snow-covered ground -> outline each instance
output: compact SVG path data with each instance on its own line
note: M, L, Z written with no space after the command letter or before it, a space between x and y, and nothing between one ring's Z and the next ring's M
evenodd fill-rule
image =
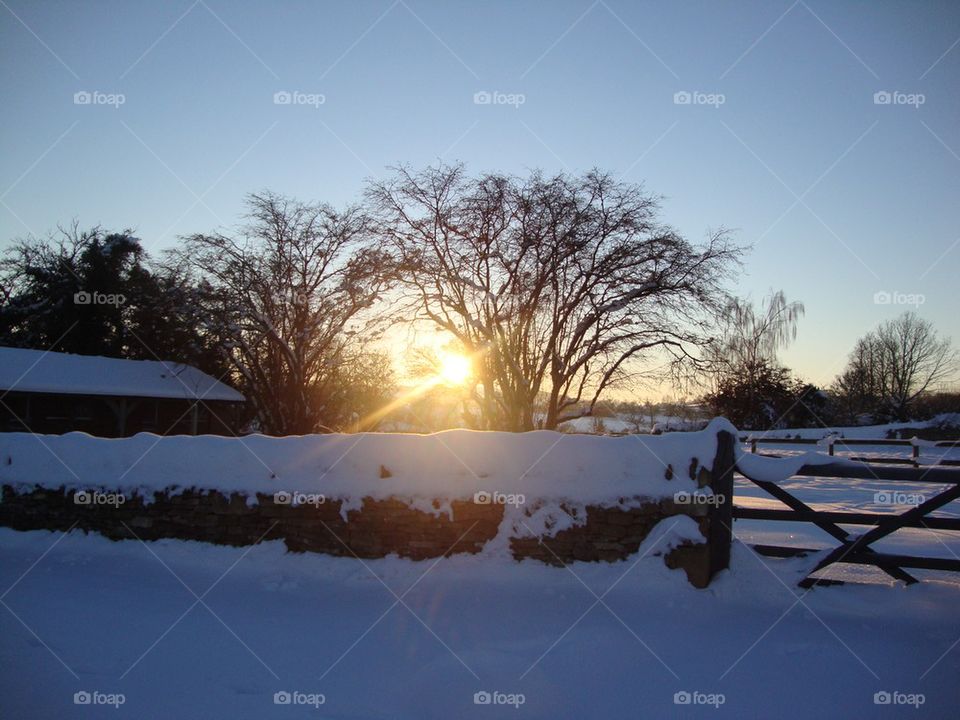
M804 591L796 587L818 558L766 559L747 549L750 542L827 548L833 541L810 524L737 521L731 565L706 591L690 587L683 572L668 570L658 554L689 532L690 518L671 518L657 526L635 557L620 563L578 563L561 569L490 553L429 561L375 560L287 554L279 541L237 549L174 540L114 542L80 533L0 531L0 718L338 718L342 719L711 717L722 718L956 718L960 712L960 576L911 570L923 582L907 588L870 568L835 566L828 575L856 582ZM933 495L943 486L791 477L781 484L814 507L881 512L903 511L876 496L894 490ZM406 492L422 490L395 443L370 436L368 450L335 466L346 475L373 476L383 456ZM875 546L880 550L960 558L960 532L902 530ZM69 437L56 445L80 471L79 483L108 471L138 448L102 440L114 449L84 458L90 441ZM636 442L632 438L581 438L524 481L538 487L552 473L571 473L601 443ZM310 439L291 439L268 458L288 480L304 467L283 450L309 445L309 467L330 465L341 454ZM13 462L4 471L42 470L50 453L29 455L23 438L8 437ZM228 481L234 487L270 485L266 468L252 460ZM517 452L498 457L474 452L488 479L506 476ZM739 478L735 502L748 506L779 506L758 488ZM437 449L428 453L453 470L457 495L472 491L475 479ZM134 486L150 486L163 458L142 461L125 478ZM763 451L786 455L817 448L785 444L760 446ZM850 452L908 455L911 449L856 447ZM472 434L442 434L443 441L470 445ZM333 492L341 481L334 471L322 481ZM535 451L547 449L547 434L536 433ZM669 435L658 448L680 453ZM960 515L960 503L951 503L940 514ZM647 462L642 453L616 462ZM190 471L202 475L213 471L201 463Z
M928 420L891 423L876 425L826 427L810 428L788 428L757 431L744 431L740 434L757 437L770 438L789 438L820 439L831 435L851 439L882 439L887 438L889 432L900 433L907 430L925 427L933 427L946 425L956 427L960 426L960 413L945 413Z
M600 417L587 416L567 421L561 424L561 429L567 432L580 433L616 434L625 433L637 433L638 426L636 422L617 416ZM708 420L692 420L670 415L656 414L649 418L645 417L640 427L644 433L678 431L693 431L700 430L707 424Z
M707 590L694 590L680 571L669 571L654 553L666 528L661 525L636 559L614 564L576 564L566 569L467 556L425 563L390 559L375 561L287 554L278 542L237 549L176 541L114 543L94 535L0 530L0 573L5 609L0 608L0 716L12 718L470 718L649 718L688 717L777 718L956 717L960 694L956 679L960 666L960 585L946 575L909 588L850 585L801 591L794 586L813 559L762 559L738 543L733 549L732 567ZM123 705L74 704L75 693L87 693L94 699ZM275 704L275 693L291 693L292 704Z
M886 439L890 432L901 433L923 427L947 426L960 427L960 413L945 413L928 420L871 425L804 428L783 428L763 430L742 430L741 435L762 438L787 438L820 439L831 435L850 439ZM566 432L585 433L637 433L637 424L619 416L606 417L584 417L565 422L561 426ZM667 415L654 415L651 422L643 422L642 429L645 434L654 429L664 432L699 430L706 424L706 420L693 420Z

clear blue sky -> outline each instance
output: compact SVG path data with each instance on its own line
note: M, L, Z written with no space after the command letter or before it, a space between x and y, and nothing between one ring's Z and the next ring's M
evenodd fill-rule
M813 381L830 382L859 334L908 306L874 303L876 292L923 294L919 312L960 343L957 283L960 253L960 3L952 2L603 2L390 2L96 1L0 0L0 247L16 236L41 234L70 219L111 228L134 227L152 253L177 242L178 235L236 224L244 194L261 188L338 205L357 198L366 179L394 164L462 160L474 171L582 170L599 165L664 196L663 219L694 240L720 225L733 229L738 242L755 245L735 290L758 299L774 287L807 304L798 341L782 359ZM474 94L482 91L523 95L523 105L474 103ZM123 105L73 103L76 92L123 94ZM275 92L323 95L323 105L273 103ZM722 95L723 105L674 102L677 92ZM875 92L901 92L888 104L875 104Z

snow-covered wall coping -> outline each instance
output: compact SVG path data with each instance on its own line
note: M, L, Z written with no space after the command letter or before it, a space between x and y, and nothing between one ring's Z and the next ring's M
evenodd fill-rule
M710 468L717 451L717 434L720 430L737 431L727 420L716 419L704 431L650 436L605 437L541 431L518 433L455 430L426 435L373 433L316 435L278 438L256 435L237 438L209 436L161 437L147 433L120 439L96 438L83 433L39 436L23 433L0 434L0 483L15 486L36 485L53 488L104 488L131 493L174 488L195 488L245 494L253 500L256 493L271 494L282 491L322 494L329 498L374 498L470 499L478 492L522 493L525 497L602 505L616 504L619 498L662 498L697 487L691 477L701 467Z

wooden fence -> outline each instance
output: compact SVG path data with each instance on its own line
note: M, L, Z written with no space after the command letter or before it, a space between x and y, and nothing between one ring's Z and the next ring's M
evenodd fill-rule
M750 444L751 452L757 454L759 444L794 445L816 445L827 444L829 455L834 456L836 447L845 448L860 446L891 447L912 447L911 458L891 458L850 456L846 459L874 463L911 465L918 468L921 464L921 456L920 452L922 447L939 447L960 448L960 440L938 441L934 442L891 439L850 439L838 437L829 437L821 440L806 438L783 438L746 436L740 438L741 442ZM933 464L943 466L960 466L960 460L941 459ZM780 457L771 453L759 453L759 454L774 457Z
M953 571L960 572L960 560L953 558L939 558L878 552L869 546L902 528L926 528L932 530L960 531L960 518L932 516L931 513L960 497L960 468L918 467L895 467L857 462L835 462L826 464L803 465L794 476L875 480L899 483L924 483L945 485L946 489L901 513L844 512L815 510L775 483L750 476L738 467L738 472L770 495L783 503L789 509L767 509L732 506L733 518L771 521L808 522L818 527L839 542L821 558L813 570L800 583L801 588L832 582L812 576L833 563L850 563L876 566L893 578L912 584L918 580L903 568ZM792 557L825 552L821 550L780 545L753 545L757 552L772 557ZM840 525L873 526L862 534L851 534Z

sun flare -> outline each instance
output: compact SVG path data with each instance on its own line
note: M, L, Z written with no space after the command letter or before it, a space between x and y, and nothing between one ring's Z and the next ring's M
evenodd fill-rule
M441 381L449 385L462 385L468 380L471 375L472 371L470 359L462 355L456 354L445 354L440 359L440 365L438 374Z

